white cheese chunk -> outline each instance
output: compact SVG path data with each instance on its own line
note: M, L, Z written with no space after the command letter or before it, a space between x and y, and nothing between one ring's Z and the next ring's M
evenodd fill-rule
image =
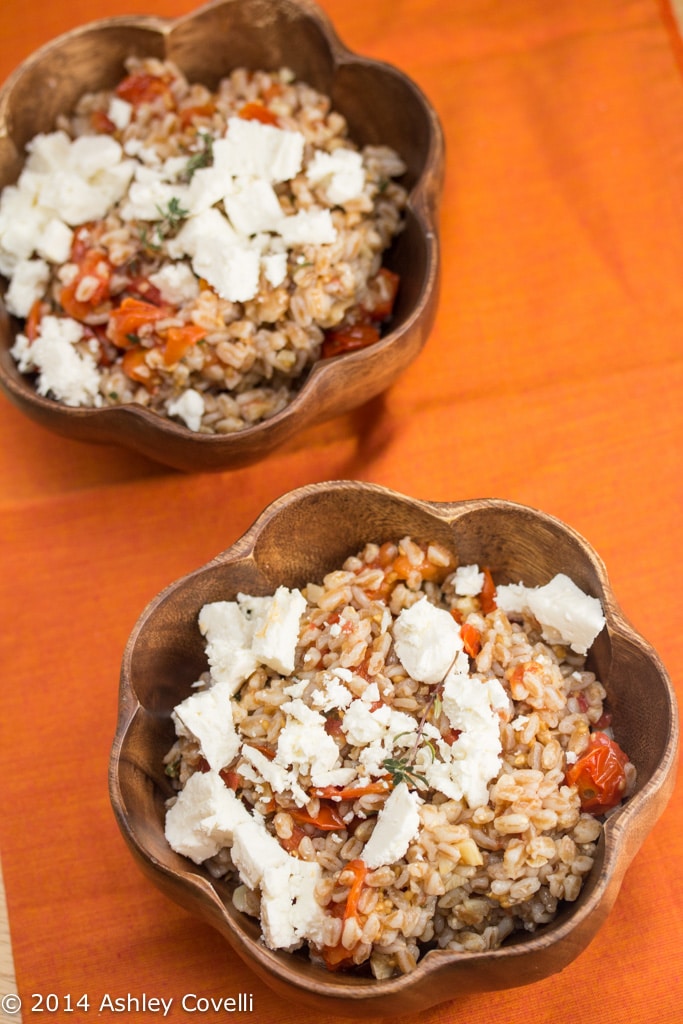
M226 195L223 202L232 225L238 233L247 236L255 235L260 232L275 231L279 223L283 218L283 213L277 196L271 184L261 178L252 180L237 180L234 192Z
M141 220L151 222L162 221L165 212L172 203L176 209L187 212L186 199L187 187L165 181L162 175L139 165L136 174L136 180L130 184L125 202L121 205L120 214L124 221Z
M376 682L372 682L366 687L361 696L362 700L369 704L374 704L380 700L380 695L379 688Z
M318 863L289 856L283 864L265 870L261 882L261 922L266 945L273 949L295 949L304 939L321 947L324 941L325 912L316 899L315 890L322 877L322 870Z
M287 275L287 253L272 253L263 256L261 262L266 280L275 288L279 287L284 281Z
M224 199L225 195L232 191L232 179L216 166L198 168L193 174L188 186L186 194L187 207L190 214L195 215L211 208Z
M16 267L21 261L29 259L36 250L36 246L41 237L47 222L53 214L41 208L37 201L37 183L34 189L35 176L25 171L20 179L22 187L16 186L7 186L0 196L0 273L8 277L12 275Z
M213 148L214 166L220 168L221 172L233 177L252 176L273 183L286 181L296 176L301 169L304 149L304 137L300 132L285 130L253 120L229 117L225 138L214 141Z
M36 253L41 257L50 262L57 264L66 262L69 258L73 239L73 232L63 221L56 217L51 217L47 222L36 244Z
M177 398L169 400L166 406L168 416L177 416L183 420L185 424L190 430L199 431L205 408L205 400L201 393L194 389L189 388Z
M130 123L134 107L128 102L116 96L112 96L109 103L107 114L109 118L118 130L124 130Z
M211 603L202 607L199 617L199 628L207 640L206 650L213 680L230 682L234 693L259 664L263 664L286 676L293 670L296 647L299 633L299 619L307 603L300 591L279 587L274 595L261 597L239 594L236 601Z
M413 679L430 684L440 683L450 668L456 656L463 646L458 625L448 611L435 607L425 596L408 608L401 611L394 624L393 634L396 653L406 671Z
M308 796L299 784L295 773L287 770L266 756L260 751L246 743L242 747L241 753L253 767L261 779L269 784L273 792L281 794L290 791L298 806L304 806L308 801Z
M159 291L164 301L174 305L179 305L192 300L198 296L200 289L198 279L187 264L182 262L165 264L161 269L149 275L149 280Z
M178 235L166 247L172 258L180 258L185 255L190 256L194 273L211 284L221 297L229 301L238 302L247 301L255 295L258 289L260 270L260 255L258 250L248 248L218 209L212 208L186 220Z
M166 813L165 834L170 846L178 853L188 857L198 864L213 856L224 846L232 842L236 828L249 822L251 816L245 806L223 782L216 772L210 771L205 773L197 772L190 777L174 803Z
M455 571L453 581L455 593L459 596L475 596L481 593L484 583L484 573L479 570L479 566L475 564L464 566L458 566Z
M510 701L498 680L483 681L464 672L453 671L446 677L442 698L444 711L452 728L461 734L451 745L440 739L436 745L442 759L420 764L431 786L452 799L465 799L470 807L482 806L488 802L488 784L498 774L501 764L502 745L500 735L501 720L498 711L507 711Z
M378 816L373 832L360 855L371 870L395 863L405 855L410 843L417 836L420 825L419 807L422 801L418 794L410 791L405 783L400 783L390 794Z
M283 675L289 675L294 669L296 648L299 637L299 621L306 607L306 600L301 591L280 586L271 597L258 600L242 595L237 595L241 608L249 615L254 627L252 642L252 651L258 660Z
M123 150L119 143L109 136L81 136L70 143L68 154L62 166L53 169L45 176L40 188L39 199L41 205L55 212L68 225L74 226L105 217L110 208L125 195L135 169L135 163L130 160L123 160Z
M50 133L39 133L28 142L26 147L27 155L25 170L32 171L39 175L46 175L53 171L60 170L69 163L69 158L71 142L69 135L62 130Z
M329 209L309 209L299 211L295 214L282 218L277 227L277 231L289 247L301 245L320 245L333 243L337 237L337 232Z
M549 643L568 644L575 653L585 654L605 625L605 619L599 599L586 594L565 574L559 573L545 586L529 588L521 584L503 585L496 588L496 600L498 607L507 613L531 613L541 625L543 638Z
M324 712L337 709L342 710L348 707L353 699L353 695L343 683L332 675L325 675L323 679L323 687L312 692L310 701L312 706Z
M347 742L352 746L365 746L383 738L386 734L388 705L386 713L382 707L373 712L365 701L356 698L347 709L342 722L342 729L346 736Z
M384 760L392 755L395 747L404 748L411 745L414 741L417 725L413 716L395 710L385 704L374 710L360 697L353 701L343 716L341 727L349 744L361 748L358 755L359 765L370 775L375 776L384 774L386 770L382 764Z
M306 171L307 178L314 185L322 186L325 190L326 197L331 204L340 206L359 197L363 191L365 183L365 173L360 153L340 146L331 153L317 150Z
M325 730L325 717L307 708L311 716L302 722L303 715L293 716L288 715L285 724L279 733L275 761L283 766L295 768L300 774L309 775L314 786L323 786L327 784L328 773L340 766L339 750L335 741ZM280 706L286 713L293 703L303 703L299 701Z
M251 649L252 627L241 611L237 602L220 601L204 605L200 611L198 622L200 631L207 641L206 652L212 678L216 682L230 683L233 694L257 667L257 660Z
M210 688L191 695L175 707L172 715L178 735L193 735L199 743L201 751L211 768L217 772L228 765L236 756L240 747L240 738L236 731L233 720L231 698L233 691L230 683L218 683Z
M27 317L35 301L39 299L44 295L49 278L50 272L48 265L43 259L27 259L21 261L15 268L9 287L5 296L5 304L10 313L23 318Z
M268 832L262 817L252 814L247 821L241 821L234 833L231 851L232 860L244 884L253 890L260 886L265 872L272 868L277 868L287 864L288 854L280 845L277 839Z
M36 388L39 394L45 396L49 395L69 406L98 405L102 402L99 391L100 373L91 354L79 352L74 346L83 336L83 326L72 319L47 315L41 321L39 334L30 345L24 335L18 335L11 353L17 361L21 372L38 370Z

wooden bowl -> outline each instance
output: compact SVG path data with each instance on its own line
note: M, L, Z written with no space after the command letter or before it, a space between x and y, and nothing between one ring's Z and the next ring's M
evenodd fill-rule
M204 566L166 588L144 611L129 639L122 662L119 721L111 757L110 792L115 815L126 842L145 874L168 896L216 927L240 957L281 996L310 1004L327 1014L385 1016L419 1012L437 1003L470 993L525 985L563 970L589 943L609 913L631 860L663 811L673 789L678 735L677 713L673 688L655 651L626 621L612 592L604 566L585 540L563 523L536 510L497 499L436 503L412 499L375 485L345 481L304 486L274 502L238 542ZM300 955L271 951L260 940L258 923L234 910L227 886L212 879L207 871L173 852L164 838L164 803L172 791L161 761L175 739L170 713L206 666L203 642L195 623L204 602L235 599L236 593L271 594L279 583L292 588L319 579L370 540L397 539L408 534L417 540L442 542L455 548L462 564L489 564L497 580L539 585L561 570L603 603L607 624L591 650L590 663L607 689L616 737L637 767L637 789L627 802L608 816L594 867L576 903L566 904L554 921L535 933L514 934L502 948L486 953L427 952L413 973L383 981L328 972Z
M373 347L316 363L291 403L272 418L232 435L204 435L133 404L99 409L71 408L37 394L29 379L20 374L10 353L18 326L0 304L0 387L22 412L46 428L78 440L118 444L182 470L217 470L256 462L312 424L343 414L382 392L413 361L425 343L435 317L438 289L438 242L435 222L443 184L444 144L438 117L418 87L402 72L386 64L354 54L341 43L326 15L310 0L216 0L175 21L137 15L99 20L58 37L27 59L0 89L0 188L14 182L20 173L25 145L36 133L53 130L58 113L70 111L84 92L112 87L124 75L123 62L130 55L168 57L191 79L212 87L234 67L270 68L288 65L298 77L332 98L333 106L347 117L351 136L358 145L385 143L397 149L408 169L402 181L410 191L404 230L386 256L385 264L401 275L401 287L390 331Z

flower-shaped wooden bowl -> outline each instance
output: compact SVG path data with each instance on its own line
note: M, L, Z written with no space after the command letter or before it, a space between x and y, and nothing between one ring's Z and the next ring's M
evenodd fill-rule
M241 539L211 562L165 589L144 611L128 642L122 664L119 719L110 765L110 795L120 829L143 872L167 895L217 928L240 957L280 995L312 1004L324 1013L382 1017L412 1013L465 994L528 984L562 970L587 946L610 912L630 862L663 811L673 788L678 732L677 710L672 686L654 649L624 620L599 557L578 534L555 518L530 508L495 499L434 503L413 499L374 485L345 481L304 486L274 502ZM595 864L576 903L566 904L554 921L535 933L513 935L501 949L483 953L427 952L413 973L383 981L326 971L299 954L270 951L261 940L258 923L234 910L228 887L170 849L164 837L164 802L172 793L162 760L175 739L170 710L189 693L191 684L206 667L203 640L196 625L198 611L205 602L234 599L237 593L268 594L281 584L294 588L319 579L370 540L398 539L405 535L452 546L462 563L488 564L497 580L539 585L561 570L603 603L607 624L592 647L590 663L607 689L615 736L637 766L637 789L630 799L608 817Z
M26 415L52 431L79 440L120 444L173 467L186 470L217 470L256 462L309 426L345 413L384 391L418 354L427 339L435 315L438 291L438 246L436 220L443 180L444 144L439 119L419 88L403 73L390 65L354 54L341 43L326 15L310 0L216 0L177 20L137 16L107 18L64 34L35 53L20 66L0 90L0 188L14 182L20 173L25 145L36 133L53 130L58 114L70 111L84 92L113 87L124 74L123 61L131 55L165 57L174 61L190 80L213 86L234 67L270 69L285 66L331 99L334 107L347 117L351 138L358 144L389 144L400 154L407 168L403 181L410 192L405 227L384 260L386 265L400 274L401 286L390 330L375 346L316 363L289 405L271 418L231 435L204 435L134 404L100 409L72 408L38 395L30 380L19 373L10 352L18 326L0 304L0 388Z

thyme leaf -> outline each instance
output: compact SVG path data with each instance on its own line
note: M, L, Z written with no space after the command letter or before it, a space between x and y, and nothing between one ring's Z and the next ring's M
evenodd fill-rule
M192 178L196 170L211 165L213 161L213 137L209 134L201 131L200 136L204 148L199 150L190 157L185 167L183 174L184 179L189 182Z
M164 240L174 236L183 220L188 216L189 211L183 208L178 197L172 197L164 208L157 204L156 209L159 215L159 220L155 222L151 234L146 226L140 228L139 235L143 248L155 253L159 252Z
M382 763L382 767L388 772L391 777L393 786L403 783L423 786L427 789L429 784L427 779L422 773L418 772L410 762L409 756L394 758L385 758Z

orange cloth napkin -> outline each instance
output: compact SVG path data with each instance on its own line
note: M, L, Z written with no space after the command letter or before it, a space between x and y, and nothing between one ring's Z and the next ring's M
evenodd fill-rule
M444 121L448 162L441 222L443 277L441 304L433 333L422 355L386 395L344 418L308 431L262 466L211 475L180 475L124 451L63 440L26 421L3 397L0 402L1 661L4 677L0 742L0 842L18 984L27 1021L39 995L59 997L59 1020L116 1019L114 999L161 998L174 1001L166 1020L224 1019L181 1008L182 996L253 997L252 1009L235 1015L270 1024L314 1024L316 1014L275 998L235 957L218 934L171 903L140 875L119 835L108 801L106 769L116 721L118 671L124 644L142 609L160 588L230 545L270 501L294 485L332 478L368 479L427 499L503 496L552 512L583 533L603 557L626 615L656 647L683 694L683 650L677 570L681 563L683 382L683 50L671 8L654 0L514 0L496 5L484 0L323 0L343 40L355 50L396 64L418 80ZM559 976L522 988L442 1004L419 1017L426 1024L512 1024L531 1020L556 1024L670 1024L681 1019L683 988L683 818L680 789L628 871L617 905L592 945ZM0 75L4 78L24 56L53 35L93 18L136 11L174 16L193 9L190 0L5 0L0 7ZM131 1004L129 1019L154 1019Z

